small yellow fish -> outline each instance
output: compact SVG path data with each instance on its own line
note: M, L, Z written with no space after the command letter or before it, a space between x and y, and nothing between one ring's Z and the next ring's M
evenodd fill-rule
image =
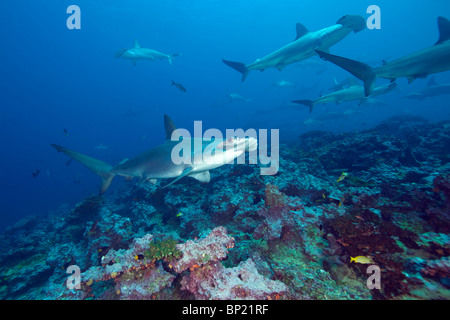
M175 216L177 217L179 217L184 213L180 212Z
M374 263L371 257L365 256L358 256L356 257L350 257L350 263L352 262L364 264L372 264Z
M339 182L343 180L344 178L345 180L345 177L349 174L347 172L343 172L339 178L338 178L337 182Z

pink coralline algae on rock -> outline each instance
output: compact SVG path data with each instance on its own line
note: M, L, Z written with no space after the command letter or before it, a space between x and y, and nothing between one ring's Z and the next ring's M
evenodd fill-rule
M213 229L208 236L202 239L193 241L192 239L183 244L177 244L175 247L183 253L182 257L173 264L173 270L179 273L185 270L195 268L207 263L210 261L216 261L224 259L227 255L229 249L234 247L234 238L228 236L225 227L220 226Z
M193 294L197 299L206 300L212 299L215 300L230 300L243 299L247 300L262 299L280 299L288 290L287 286L282 282L266 278L259 274L255 264L251 258L241 263L237 267L231 268L226 268L219 262L213 262L208 264L201 268L197 268L193 270L181 280L182 289L186 290Z
M152 299L153 295L159 292L165 287L170 286L175 278L175 276L163 270L162 266L159 263L156 268L144 269L133 273L133 275L128 277L124 276L120 277L115 281L116 285L116 292L121 300L133 300Z
M149 244L153 239L153 235L148 234L140 238L134 239L129 249L110 250L106 255L102 257L102 266L98 266L92 267L85 272L81 274L83 281L88 281L92 279L94 281L103 281L111 278L115 278L121 274L130 270L136 270L145 267L145 263L148 262L135 259L136 255L141 254L147 249Z

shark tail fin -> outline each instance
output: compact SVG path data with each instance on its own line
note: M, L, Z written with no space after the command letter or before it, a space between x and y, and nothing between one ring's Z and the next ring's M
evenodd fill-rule
M172 53L174 54L169 54L168 56L168 60L171 65L173 62L173 58L176 57L181 56L181 54L179 53Z
M318 50L315 51L321 58L329 61L344 69L352 74L364 82L364 88L366 97L370 95L372 91L375 81L376 77L376 73L374 72L373 68L366 64L358 61L334 55Z
M234 69L242 74L242 80L240 81L244 82L248 75L249 71L247 67L244 63L230 61L223 59L222 60L223 62L230 67Z
M301 104L305 105L309 107L310 113L313 111L314 105L314 101L310 100L293 100L292 102L294 103Z
M112 166L107 163L100 160L95 159L72 150L66 148L55 144L50 145L55 148L58 152L62 152L64 153L73 159L78 161L96 174L101 177L102 181L101 189L100 190L100 194L103 194L109 187L115 175L111 172Z

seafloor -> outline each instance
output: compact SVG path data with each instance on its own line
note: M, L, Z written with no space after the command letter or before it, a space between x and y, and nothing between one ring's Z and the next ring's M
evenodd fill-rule
M370 130L341 134L313 131L303 135L295 142L280 147L280 171L274 176L261 176L256 165L227 166L214 170L210 184L201 184L188 177L166 189L147 183L131 182L102 197L94 196L85 199L72 209L62 209L44 216L31 216L8 228L0 237L0 299L450 299L450 218L450 122L429 123L420 118L408 117L394 117ZM369 264L350 263L350 257L368 256L379 269L380 289L367 287L378 282L367 271ZM77 265L81 272L80 288L68 289L66 280L77 273L66 273L69 265ZM349 173L343 180L339 179L343 172ZM68 283L77 284L75 276Z

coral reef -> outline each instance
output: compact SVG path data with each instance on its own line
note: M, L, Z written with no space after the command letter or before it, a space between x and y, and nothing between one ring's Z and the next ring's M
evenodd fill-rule
M102 196L89 197L73 208L63 207L45 216L30 216L9 227L0 236L0 299L328 299L450 299L449 267L450 245L450 160L447 147L450 142L450 127L448 123L431 124L397 116L371 130L337 134L313 131L303 135L294 143L280 146L280 168L276 176L260 176L258 167L247 165L224 166L212 172L210 184L205 185L187 177L166 189L144 182L126 185ZM366 286L368 264L350 263L350 257L365 256L381 269L381 289L370 289ZM68 289L65 284L69 276L67 267L77 265L81 272L80 289Z

